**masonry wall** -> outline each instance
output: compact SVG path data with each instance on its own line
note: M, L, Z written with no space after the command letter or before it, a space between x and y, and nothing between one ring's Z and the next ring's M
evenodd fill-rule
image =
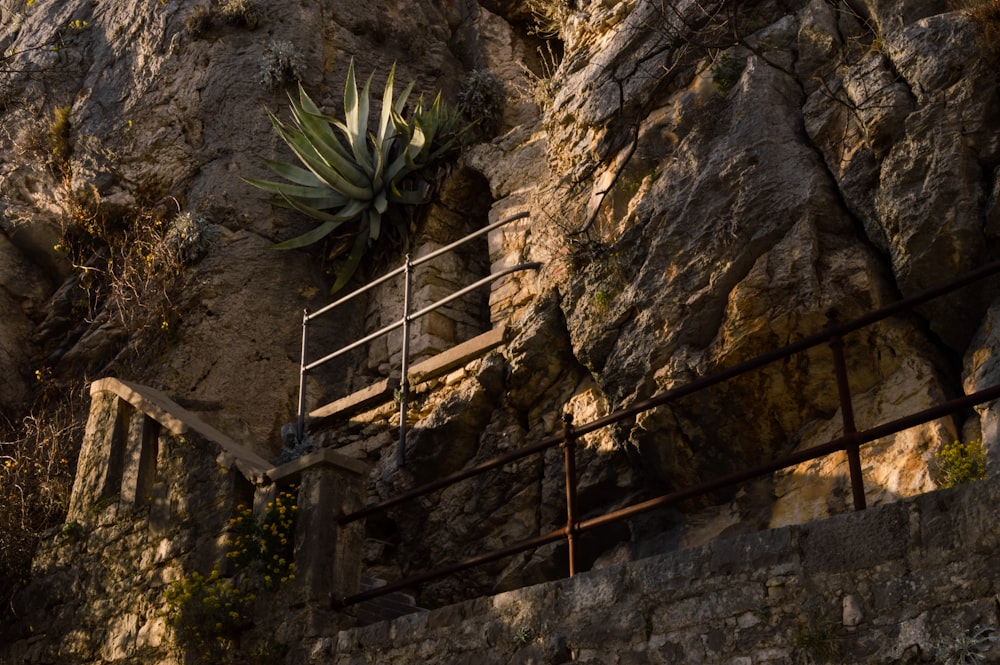
M315 644L326 644L347 619L331 611L331 594L357 592L360 582L361 526L338 528L335 515L360 508L367 466L326 449L278 467L222 434L156 390L109 378L92 383L90 412L65 525L44 538L33 560L32 581L15 595L12 622L0 625L0 665L202 665L304 662ZM230 520L244 507L254 506L258 515L280 488L298 488L294 537L295 578L279 585L266 585L251 573L235 571L225 555L231 546ZM174 583L212 574L213 569L240 589L252 619L242 632L222 639L192 640L171 627L168 591ZM208 611L201 620L218 621L219 612Z
M219 447L194 430L178 427L176 419L160 417L176 431L149 416L157 408L137 397L132 402L96 383L67 522L42 542L33 560L33 581L18 593L14 603L15 623L5 626L0 644L0 663L7 665L63 663L178 663L184 650L174 642L167 625L164 590L171 583L196 571L207 574L222 555L222 533L238 502L253 501L253 488L242 474L219 463Z
M336 515L359 508L364 495L365 466L327 449L276 468L211 430L155 391L117 382L98 382L68 521L44 542L35 560L33 581L16 599L17 622L0 628L0 664L174 664L281 662L289 665L579 663L630 665L672 663L747 665L798 662L855 664L953 662L973 651L996 663L1000 653L989 640L1000 623L1000 526L996 520L1000 480L983 481L825 520L716 541L708 546L671 552L561 580L354 629L354 616L330 610L330 596L351 592L359 582L363 533L336 529ZM170 583L196 572L204 574L224 559L226 523L238 503L266 497L267 489L284 482L299 485L295 585L258 598L253 627L217 653L195 652L168 627L164 590Z
M324 662L339 665L378 663L409 664L593 663L625 665L685 663L741 665L802 662L851 664L953 662L966 649L991 647L989 630L972 639L978 627L998 627L1000 579L1000 527L997 520L1000 484L992 479L818 522L757 533L621 565L359 629L341 631ZM994 648L982 662L997 662L1000 651Z

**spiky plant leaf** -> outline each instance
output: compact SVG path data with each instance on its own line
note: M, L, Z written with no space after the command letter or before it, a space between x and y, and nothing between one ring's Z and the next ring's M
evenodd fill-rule
M291 121L287 122L268 112L273 128L299 160L299 166L265 158L264 165L288 183L244 177L245 181L271 194L273 203L302 213L322 222L308 232L274 246L279 249L294 249L316 243L337 229L349 229L353 239L341 265L332 292L340 289L348 282L371 247L387 242L408 246L408 224L403 216L390 214L388 226L382 218L395 206L413 206L425 202L427 188L419 186L419 174L430 168L456 142L457 113L449 113L438 94L427 109L419 98L408 118L403 114L414 85L412 81L398 96L394 94L395 65L391 68L382 92L381 107L375 132L369 131L371 75L359 91L353 60L349 65L344 90L343 119L325 116L300 84L298 98L290 95Z

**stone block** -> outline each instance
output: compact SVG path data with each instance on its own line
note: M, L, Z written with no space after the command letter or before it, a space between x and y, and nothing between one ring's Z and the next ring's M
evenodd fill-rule
M773 575L775 565L790 565L789 552L793 551L792 546L794 530L790 528L779 529L739 535L734 537L717 540L709 546L709 569L714 574L727 574L737 571L751 572L756 571L768 571Z
M910 542L908 508L905 503L895 503L848 515L844 515L813 523L803 528L802 543L803 568L810 574L852 571L871 567L889 561L905 557Z
M92 402L79 459L67 516L67 522L75 521L85 523L90 521L92 514L91 507L99 504L120 492L121 474L128 427L135 408L110 390L92 394Z
M918 498L915 504L919 512L919 528L920 558L925 560L929 557L950 559L952 554L973 552L985 554L996 552L1000 547L1000 525L996 518L995 507L1000 500L1000 483L996 478L972 483L967 483L950 489L926 494Z
M100 655L104 661L113 661L122 660L130 656L134 655L138 630L138 616L134 614L125 614L112 622L108 629L107 636Z

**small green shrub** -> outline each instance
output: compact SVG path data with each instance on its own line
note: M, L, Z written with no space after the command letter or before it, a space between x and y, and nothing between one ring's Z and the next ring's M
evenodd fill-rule
M207 254L214 240L218 234L218 227L212 224L207 216L200 213L182 212L175 216L169 224L163 238L163 252L174 256L181 262L189 265L197 262Z
M968 442L955 441L940 448L935 455L935 460L938 472L937 485L942 488L949 488L963 483L986 478L986 450L980 438Z
M253 608L259 588L272 589L294 580L294 537L297 507L297 486L292 486L279 492L275 499L267 504L264 513L258 521L251 508L241 506L229 524L227 559L230 563L231 575L225 577L217 566L207 576L195 572L171 584L164 593L168 622L183 641L204 647L229 644L253 624Z
M234 639L241 632L252 625L252 607L256 596L248 588L243 588L231 578L222 577L219 568L214 568L208 576L195 572L167 586L164 596L169 608L167 615L168 625L175 630L183 641L197 643L216 643Z
M710 72L713 83L723 92L728 92L738 80L744 66L742 62L729 52L724 52L719 56L711 67Z
M305 61L301 53L291 42L282 40L272 40L263 55L261 67L261 84L268 89L274 89L302 81L305 73Z
M65 539L72 540L78 540L83 534L83 528L81 524L75 520L65 524L60 531L60 536Z
M491 138L497 134L507 101L507 91L503 82L494 73L483 70L473 70L466 78L459 92L458 99L463 113L468 120L475 123L477 133L483 138Z
M533 629L529 627L521 627L514 633L513 642L519 646L523 646L529 644L537 638L537 635Z
M227 557L237 571L252 571L259 573L266 588L271 588L294 580L294 538L297 508L297 487L293 486L278 493L275 499L268 503L260 520L255 519L252 509L240 506L237 516L230 521L229 551Z

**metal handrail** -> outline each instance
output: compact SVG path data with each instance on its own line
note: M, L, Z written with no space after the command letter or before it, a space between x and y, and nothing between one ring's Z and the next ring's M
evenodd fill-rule
M572 541L575 535L601 526L722 489L836 452L847 452L855 510L866 508L859 453L860 447L884 437L1000 397L1000 383L976 392L858 432L853 421L853 409L843 352L843 336L914 308L936 298L1000 272L1000 260L964 275L846 322L837 322L835 310L828 312L829 322L825 329L790 344L635 403L578 427L573 427L571 414L563 415L566 420L563 434L548 437L537 443L475 465L340 517L338 523L345 525L518 460L561 445L566 448L567 502L567 521L566 526L517 543L334 601L337 607L347 606L564 539L568 542L570 575L576 572ZM578 520L575 515L575 474L571 454L579 437L791 356L822 344L828 344L834 356L834 366L843 422L843 435L824 443L736 472L589 519Z
M491 274L415 312L410 313L410 304L412 272L415 267L428 262L472 240L514 221L529 217L530 213L525 211L490 224L421 257L412 260L407 253L403 265L397 268L314 312L303 309L302 338L296 432L297 441L302 441L306 434L305 424L306 380L307 374L326 363L402 327L400 407L400 430L397 460L401 467L405 462L406 412L409 388L408 374L409 354L409 326L411 322L479 288L514 272L539 269L542 264L537 262L520 263ZM399 275L404 275L404 291L403 314L400 319L343 347L313 362L307 361L308 327L313 320L325 314Z

